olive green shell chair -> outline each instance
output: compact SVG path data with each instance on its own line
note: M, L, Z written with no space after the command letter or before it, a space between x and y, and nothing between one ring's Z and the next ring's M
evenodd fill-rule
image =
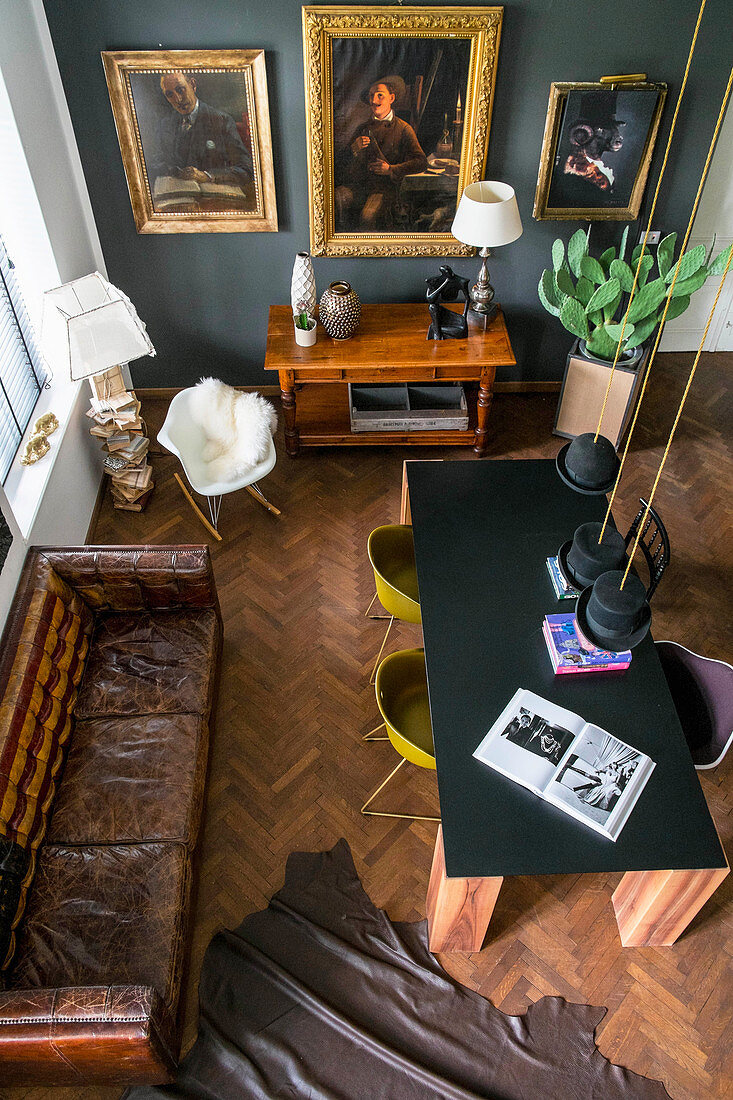
M401 650L388 656L380 663L377 671L375 687L377 703L384 723L364 736L364 740L389 740L402 759L388 776L373 793L361 809L361 814L415 820L440 821L440 817L372 810L368 807L407 761L431 770L436 769L429 705L424 649ZM373 736L385 727L387 736L379 737Z
M399 524L380 526L371 532L368 541L368 556L374 572L376 592L365 614L371 618L385 618L379 615L369 616L374 603L378 597L389 618L387 629L370 678L370 683L374 681L377 668L395 618L412 623L421 623L421 616L415 560L412 526Z

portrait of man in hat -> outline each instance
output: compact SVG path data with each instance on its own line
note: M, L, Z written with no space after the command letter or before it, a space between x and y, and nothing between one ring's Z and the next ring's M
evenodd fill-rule
M336 231L388 231L395 227L395 211L401 182L406 175L423 172L427 166L427 158L413 127L395 113L395 102L404 96L405 86L401 76L387 75L378 79L365 88L361 97L370 109L370 117L356 127L346 144L336 165L334 194Z

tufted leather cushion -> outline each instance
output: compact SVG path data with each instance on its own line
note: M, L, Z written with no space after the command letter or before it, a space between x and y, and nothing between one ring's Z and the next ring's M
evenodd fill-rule
M64 580L95 610L129 611L166 607L212 608L218 605L210 557L206 546L161 547L151 546L111 546L107 547L44 548L43 555Z
M175 840L194 848L200 823L207 761L208 727L205 719L194 715L161 715L83 719L76 722L72 743L47 835L47 843L70 845Z
M100 615L88 663L87 674L80 690L75 711L77 719L82 717L163 713L208 713L213 676L214 655L217 651L218 623L214 610L191 611L163 610L154 612L110 613Z
M0 966L7 966L14 950L13 930L20 920L35 867L35 852L43 839L72 726L72 712L85 664L94 617L84 601L43 560L35 559L24 576L19 598L3 635L0 681L3 685L0 701L0 837L13 842L30 852L19 891L9 881L10 871L0 870L0 891L5 894L5 903L0 914ZM10 896L15 897L15 910L11 913Z
M10 976L10 988L135 984L153 986L169 1006L177 999L181 977L180 956L183 949L191 878L190 857L183 846L176 844L156 844L65 847L45 844L39 854L34 886L18 936L17 962Z

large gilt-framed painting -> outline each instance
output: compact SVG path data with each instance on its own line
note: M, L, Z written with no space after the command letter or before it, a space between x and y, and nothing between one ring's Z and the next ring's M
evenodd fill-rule
M482 179L487 154L503 11L502 7L372 7L304 6L303 19L311 254L333 256L435 256L471 254L472 249L456 241L449 231L464 186Z
M139 233L277 231L277 216L264 50L161 50L105 52L101 53L136 226Z
M612 84L600 83L553 83L551 87L533 213L536 219L634 220L638 217L649 171L667 91L666 84L641 82Z

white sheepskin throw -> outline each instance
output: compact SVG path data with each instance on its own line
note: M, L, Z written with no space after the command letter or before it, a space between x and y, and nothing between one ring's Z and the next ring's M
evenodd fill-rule
M195 388L189 407L192 418L202 429L207 438L202 454L212 481L230 481L244 476L268 455L271 437L277 428L277 415L272 405L257 393L242 392L210 377L201 379Z

